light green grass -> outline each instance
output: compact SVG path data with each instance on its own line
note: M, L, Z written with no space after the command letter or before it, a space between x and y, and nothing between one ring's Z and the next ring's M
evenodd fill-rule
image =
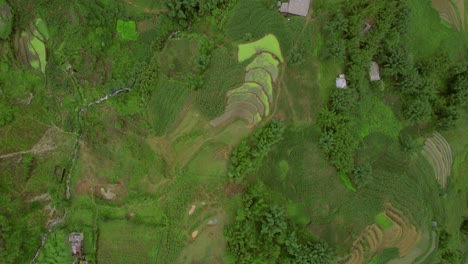
M31 60L30 64L31 64L32 67L36 69L40 69L43 73L45 72L46 62L46 51L44 43L38 38L34 36L30 43L29 52L32 54L37 54L38 58L38 60Z
M385 213L382 213L375 216L375 222L378 226L384 230L386 230L392 227L393 226L393 222L387 217Z
M247 60L257 53L264 52L269 52L276 56L280 62L284 61L281 51L280 45L277 38L273 34L269 34L262 38L256 41L244 44L239 45L238 57L238 61L241 62Z
M356 192L356 190L353 186L349 178L345 173L341 172L340 174L340 178L342 182L343 182L347 189L353 192Z
M37 18L35 21L35 25L38 33L39 33L42 38L42 39L40 40L45 41L50 37L49 31L47 25L44 20L40 19L42 18ZM37 36L37 33L34 34Z
M443 19L440 19L440 23L447 28L450 29L452 28L452 24L449 22Z
M98 253L98 259L99 263L107 263L111 264L126 263L156 263L158 258L158 250L160 246L161 234L156 228L148 226L140 225L124 220L116 220L114 221L104 222L100 224L100 231Z
M278 163L279 169L279 176L282 181L284 181L286 178L289 172L289 164L286 160L282 160Z
M246 71L256 68L267 68L271 66L272 65L276 67L279 65L279 61L273 57L271 53L261 53L263 54L259 54L247 67Z
M134 41L137 40L138 37L136 29L136 25L135 21L124 21L120 19L118 19L117 22L117 31L122 38L122 39L126 40L130 40Z
M395 139L397 138L402 127L400 123L396 118L390 107L384 104L379 98L372 96L367 96L360 100L359 109L359 113L357 119L357 123L360 139L367 137L370 133L381 133Z

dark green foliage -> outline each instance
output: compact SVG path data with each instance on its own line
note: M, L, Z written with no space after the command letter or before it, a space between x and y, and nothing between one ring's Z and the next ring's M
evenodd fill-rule
M448 86L449 98L450 103L454 105L462 105L462 106L466 104L468 100L468 71L463 72L463 73L456 75L455 76L452 81Z
M356 165L353 169L351 175L351 179L353 183L354 184L359 188L366 186L372 179L371 177L372 175L372 167L368 164L365 164L361 165Z
M400 134L398 139L399 139L400 148L403 152L408 153L414 153L420 150L420 146L421 147L417 142L411 135L412 134L402 131Z
M441 108L436 110L435 114L436 118L435 123L437 128L443 130L448 130L453 129L455 128L460 117L460 115L458 111L455 107L448 107L444 106Z
M2 127L6 125L14 120L14 109L10 104L5 101L7 100L0 100L0 127Z
M402 110L402 112L405 118L413 122L418 123L422 123L430 120L432 116L432 107L430 102L426 99L417 99L419 98L408 101L405 105Z
M185 80L189 89L192 90L197 90L203 86L204 81L202 77L198 75L190 74L188 75L187 75Z
M461 225L460 228L460 233L463 234L463 235L468 237L468 219L465 219Z
M164 2L166 7L169 11L169 16L180 23L184 27L189 25L194 19L201 18L212 15L215 11L220 10L224 8L230 4L231 0L168 0Z
M446 263L461 263L462 259L462 253L459 249L455 248L453 248L450 244L457 238L454 238L452 234L448 233L444 228L440 232L439 236L438 251L438 255L439 257L437 262L435 262L439 264Z
M356 137L352 132L352 125L350 122L350 116L349 114L355 103L355 91L350 89L336 89L333 93L329 102L330 108L322 109L319 114L318 124L322 131L321 137L319 141L319 145L328 157L331 163L339 170L345 173L351 172L354 163L353 154L357 146L357 141Z
M247 175L253 173L259 168L263 159L271 149L274 144L281 140L285 129L282 123L274 121L271 121L263 127L256 131L253 135L242 141L233 150L229 160L228 171L228 175L231 181L238 182L242 182Z
M289 52L287 60L288 62L289 63L294 66L295 65L301 65L304 61L304 55L305 51L299 48L294 48Z
M235 259L236 263L307 263L322 264L331 263L334 258L333 253L326 243L305 238L307 235L307 231L300 229L300 227L293 224L286 218L284 209L273 204L268 201L268 193L266 187L260 182L255 186L250 188L242 197L242 204L236 214L236 219L234 223L225 227L225 234L228 246L228 251Z
M409 55L406 49L402 47L398 47L400 48L396 48L386 57L382 72L384 76L394 77L396 79L400 78L399 77L399 76L406 75L410 69L410 65L408 61L408 57Z
M338 113L342 113L349 112L353 107L356 103L356 97L357 99L356 91L352 89L334 89L329 102L330 104L330 109L332 109Z

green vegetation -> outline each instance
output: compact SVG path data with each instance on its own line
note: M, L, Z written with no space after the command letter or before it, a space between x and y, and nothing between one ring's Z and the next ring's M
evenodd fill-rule
M255 173L261 164L263 159L271 149L271 147L281 139L284 132L284 126L280 123L272 121L259 130L252 136L240 142L238 146L233 150L229 160L228 175L231 181L240 182L244 180L244 178L250 174Z
M284 209L276 205L272 205L268 200L268 191L264 185L258 183L252 187L243 195L241 204L236 213L236 220L233 224L226 227L226 236L229 252L238 263L332 263L334 258L333 253L326 243L318 241L310 241L311 234L304 230L300 227L288 221Z
M84 258L91 263L337 263L356 257L356 245L378 228L391 232L404 225L400 237L423 232L419 243L416 236L390 248L364 246L361 253L364 263L382 263L413 258L422 263L460 263L468 259L468 172L466 131L468 90L467 33L440 23L440 16L428 0L392 0L314 1L307 17L280 14L275 0L134 0L130 1L86 0L67 1L55 0L0 0L0 205L0 263L30 263L37 251L36 263L70 263ZM437 131L449 142L453 163L445 187L441 189L432 166L421 153L425 143ZM72 257L68 236L71 231L84 233L83 255ZM369 81L370 61L379 63L381 81ZM335 89L335 77L346 74L347 89ZM217 126L212 121L227 110L227 118ZM454 21L463 21L463 11L455 6L459 15ZM41 239L47 237L42 248Z
M391 228L393 226L393 222L384 214L386 213L382 213L375 216L375 221L378 226L384 230Z
M43 249L37 260L37 263L46 264L61 263L65 263L73 261L72 257L70 253L71 250L70 245L68 242L68 233L64 230L59 230L50 234L47 239Z
M116 29L117 31L124 40L133 40L133 41L137 40L138 37L136 29L136 25L134 21L125 21L118 19L117 22L117 27Z
M264 52L269 52L273 54L281 62L285 61L282 56L280 46L276 37L271 34L269 34L264 37L260 39L253 42L248 43L239 45L238 58L239 62L241 62L251 58L254 54Z

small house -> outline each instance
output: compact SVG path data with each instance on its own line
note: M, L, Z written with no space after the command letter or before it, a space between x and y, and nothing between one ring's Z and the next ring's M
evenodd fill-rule
M69 243L71 244L72 248L72 255L77 255L81 254L82 250L84 236L83 233L78 233L74 232L69 234Z
M370 71L369 73L370 77L370 81L377 81L381 79L380 77L379 66L375 61L371 61Z
M279 7L279 11L284 14L289 14L302 16L306 17L308 13L311 2L311 0L290 0L287 2L282 3Z
M345 75L344 74L340 74L338 78L336 78L336 87L342 89L346 88L347 84L346 83Z

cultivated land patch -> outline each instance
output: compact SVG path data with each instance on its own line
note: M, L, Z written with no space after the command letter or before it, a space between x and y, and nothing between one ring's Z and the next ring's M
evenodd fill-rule
M161 241L161 234L156 228L144 225L140 225L124 220L116 220L112 221L101 223L99 228L100 232L98 251L98 257L99 263L110 263L115 264L122 263L153 263L157 262L157 258L159 245L159 241Z
M446 22L454 26L459 30L465 30L465 0L432 0L432 5L439 13L441 20Z
M278 69L279 61L272 56L272 54L268 53L260 53L246 68L246 70L249 71L257 68L261 68L266 70L270 75L272 79L272 81L276 81L276 80L278 76Z
M284 60L278 40L274 35L269 34L261 39L252 42L239 45L238 60L240 62L244 61L250 58L256 54L264 52L268 52L276 56L280 62L283 62Z
M368 259L387 248L391 248L395 247L399 249L400 256L405 256L409 251L419 240L422 234L422 232L416 230L416 227L409 222L409 221L401 211L395 208L390 203L386 203L386 213L380 214L376 217L376 224L373 224L367 227L361 235L354 241L352 252L346 261L346 263L353 264L364 263L364 259Z
M278 66L279 62L275 59L270 51L258 48L267 42L271 45L270 50L274 47L278 49L276 57L282 61L281 53L278 41L274 36L270 34L260 40L246 44L239 45L239 49L238 56L240 61L246 60L255 54L257 54L256 58L248 65L246 69L245 82L239 87L230 90L226 93L227 97L224 113L216 118L210 121L210 126L217 127L237 119L243 120L250 126L255 125L270 114L271 105L273 101L273 83L276 79L278 74Z
M451 175L452 171L453 157L451 148L449 144L441 134L435 132L432 137L426 139L426 141L422 151L423 156L427 159L432 166L436 175L437 180L441 186L445 188L447 184L447 178Z

